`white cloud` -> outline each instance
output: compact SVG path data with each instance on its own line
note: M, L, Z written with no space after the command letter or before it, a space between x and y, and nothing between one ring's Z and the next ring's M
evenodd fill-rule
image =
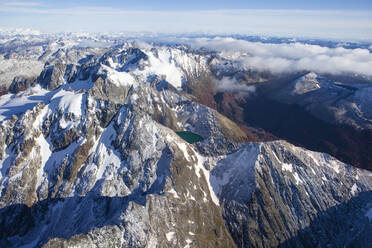
M236 93L243 96L244 95L245 96L251 94L255 92L255 87L253 86L249 86L244 84L240 84L237 80L233 78L224 77L220 80L215 79L215 84L217 88L219 91Z
M199 39L190 39L183 41L195 48L202 47L213 50L220 51L223 56L231 57L233 53L244 54L234 59L247 69L252 68L261 71L269 71L275 73L283 73L299 71L314 71L319 73L342 74L357 74L372 77L372 53L367 49L346 49L341 47L333 48L323 47L316 45L312 45L300 43L293 43L271 44L256 42L252 42L230 38L216 38L212 39L204 38Z

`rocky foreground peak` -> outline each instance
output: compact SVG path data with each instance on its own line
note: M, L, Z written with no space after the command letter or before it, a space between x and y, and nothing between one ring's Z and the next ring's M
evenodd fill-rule
M284 141L261 143L248 143L236 152L219 161L211 171L210 182L219 200L228 229L239 247L275 247L279 246L288 247L331 247L354 246L367 247L371 242L371 236L372 228L368 214L372 206L372 174L368 171L362 170L343 163L326 154L309 151L292 145Z

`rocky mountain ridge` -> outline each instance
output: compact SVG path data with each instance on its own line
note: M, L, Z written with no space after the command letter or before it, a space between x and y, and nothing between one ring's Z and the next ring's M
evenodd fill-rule
M350 85L334 82L313 72L310 72L292 82L275 94L272 94L272 98L285 103L292 104L296 104L303 107L313 115L320 119L330 123L348 125L358 129L372 129L372 115L370 106L372 105L371 101L372 97L371 91L372 87L370 84L354 84Z
M211 172L211 184L219 199L226 223L238 247L328 247L356 246L367 247L371 242L371 226L367 217L371 204L371 173L340 162L326 154L318 153L299 148L282 141L262 143L249 143L236 152L219 161Z

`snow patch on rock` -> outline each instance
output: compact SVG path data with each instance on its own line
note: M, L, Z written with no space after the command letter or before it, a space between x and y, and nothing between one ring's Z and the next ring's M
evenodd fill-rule
M82 105L83 93L76 94L76 93L69 91L61 90L51 98L51 106L62 113L73 113L76 118L80 118L82 114Z
M171 231L173 232L170 232L166 233L166 239L169 241L173 240L175 235L175 232Z
M351 193L353 196L357 193L358 189L357 185L354 183L351 189Z
M293 172L293 169L292 164L286 163L282 163L282 169L285 171Z

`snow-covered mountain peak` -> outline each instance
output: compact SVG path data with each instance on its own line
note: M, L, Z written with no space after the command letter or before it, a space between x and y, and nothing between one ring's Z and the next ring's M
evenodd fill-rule
M312 72L310 72L299 78L293 82L293 88L291 94L294 95L299 95L308 93L312 91L314 91L322 87L321 79L319 77L316 73Z
M302 77L306 80L313 80L317 78L318 76L319 75L314 72L310 72L306 74Z

